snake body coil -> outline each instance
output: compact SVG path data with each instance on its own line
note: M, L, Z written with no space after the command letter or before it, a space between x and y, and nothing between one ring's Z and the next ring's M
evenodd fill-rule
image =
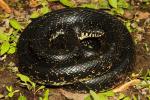
M17 49L18 56L19 60L19 71L24 74L32 78L35 82L46 85L55 86L62 86L76 90L82 91L86 91L93 90L98 91L114 87L118 83L125 78L128 72L132 69L134 60L134 45L131 37L128 31L122 23L116 18L104 12L86 8L72 8L68 9L63 9L51 12L47 14L32 21L27 27L21 35L18 42Z

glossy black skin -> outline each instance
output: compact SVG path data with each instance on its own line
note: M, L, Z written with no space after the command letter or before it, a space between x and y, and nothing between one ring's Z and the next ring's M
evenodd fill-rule
M46 85L55 86L63 86L74 90L83 91L87 91L91 90L98 91L114 87L119 83L126 77L127 73L131 71L133 67L134 59L134 45L131 37L128 31L121 21L113 16L101 11L85 8L68 8L55 11L53 11L47 14L32 21L23 32L20 37L17 46L17 51L19 62L19 71L24 74L32 78L35 82ZM82 33L87 34L82 37ZM90 34L94 34L94 36L90 36Z

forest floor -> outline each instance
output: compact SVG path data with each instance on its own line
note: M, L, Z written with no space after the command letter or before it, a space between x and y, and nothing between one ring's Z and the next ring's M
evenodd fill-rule
M56 89L49 89L43 87L38 91L39 86L37 84L34 88L33 84L27 83L27 85L23 85L20 81L17 75L18 71L17 66L17 59L15 53L16 47L16 43L20 35L23 30L31 21L33 19L45 14L46 13L54 10L61 9L68 6L72 7L73 6L77 7L82 5L82 6L91 8L98 9L100 1L108 1L106 0L73 0L70 2L59 2L56 0L6 0L9 7L5 5L0 9L0 46L1 50L0 61L0 100L39 100L48 100L46 97L47 93L45 92L48 90L48 96L49 100L83 100L84 97L89 94L81 94L68 92L60 88ZM125 84L134 80L133 84L130 84L127 89L124 89L120 92L113 94L109 96L105 95L106 96L101 96L100 100L107 100L106 98L113 100L150 100L150 1L139 0L128 0L129 7L115 8L115 4L109 3L106 8L109 13L113 14L124 21L132 36L135 43L136 55L135 60L135 66L131 76L128 77L124 83ZM69 1L67 0L61 0L64 1ZM89 98L85 100L90 100ZM0 5L2 5L1 1L1 0ZM98 99L93 99L96 100Z

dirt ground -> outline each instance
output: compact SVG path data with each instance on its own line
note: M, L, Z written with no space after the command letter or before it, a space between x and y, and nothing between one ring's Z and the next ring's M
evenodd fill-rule
M133 6L133 10L129 11L126 11L123 17L123 18L131 21L131 25L135 20L137 23L137 25L132 25L136 30L136 31L131 33L131 34L133 38L136 42L135 46L136 50L136 60L134 69L133 73L138 74L140 74L141 71L143 75L149 68L150 70L150 5L148 6L144 6L144 4L137 0L131 0L130 2ZM3 56L0 56L0 94L5 95L7 95L8 91L6 91L6 86L13 86L14 89L19 89L23 95L24 94L28 99L29 100L33 100L33 98L35 98L34 100L38 100L38 97L41 96L43 91L39 91L36 95L33 95L32 91L28 91L28 89L24 87L20 86L19 80L17 79L16 74L17 73L16 70L17 70L16 66L16 62L17 62L15 54L11 55ZM16 18L19 20L29 20L29 18L28 14L30 14L32 10L36 10L35 9L34 7L29 7L29 2L25 0L18 2L16 1L18 0L7 0L11 2L7 2L8 4L12 4L11 5L13 12L11 16L12 18ZM59 88L60 89L52 89L52 92L50 92L49 97L50 100L73 100L71 99L78 100L82 100L83 98L86 94L78 94L67 92ZM144 91L136 89L134 86L130 87L131 88L123 92L124 93L128 95L133 95L131 94L139 95L141 99L142 100L146 100L146 99L142 91ZM54 10L63 8L63 6L58 3L50 3L49 6ZM95 2L98 0L84 0L82 1L78 0L74 0L74 2L81 3L89 2L90 1ZM9 100L16 100L16 98L20 95L18 94L17 94L12 98ZM0 22L0 27L4 27L4 23ZM6 13L2 10L1 9L0 14ZM3 98L4 97L0 95L0 99L6 100ZM127 81L131 79L132 78L127 78L126 82ZM18 4L21 8L22 7L21 9L18 8ZM137 76L138 79L141 76ZM17 7L14 6L16 6L17 4ZM1 18L0 20L1 22Z

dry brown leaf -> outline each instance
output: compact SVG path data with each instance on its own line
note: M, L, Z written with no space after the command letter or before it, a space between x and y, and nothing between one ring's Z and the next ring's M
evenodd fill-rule
M125 11L124 16L125 18L129 19L133 19L134 17L135 11L127 11L129 10Z
M142 81L138 79L133 79L135 80L132 80L114 89L113 88L113 92L121 92L126 90L130 88L129 87L133 86L140 83Z
M29 0L29 3L30 7L37 7L39 5L37 0Z
M2 0L0 0L0 7L6 11L4 12L11 13L12 11L10 7L9 7L7 3Z
M150 13L148 12L137 11L136 13L137 19L146 19L150 17Z
M84 100L85 97L89 95L87 94L82 94L69 92L62 89L60 89L62 95L63 95L67 98L73 100Z

